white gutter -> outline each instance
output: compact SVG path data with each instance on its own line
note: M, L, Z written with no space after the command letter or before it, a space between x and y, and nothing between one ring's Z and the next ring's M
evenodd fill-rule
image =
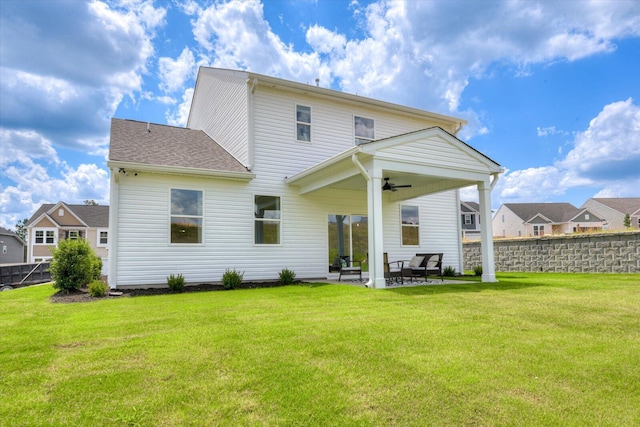
M502 172L492 173L491 175L493 178L490 185L490 191L494 191L493 190L499 179L499 175L502 173L504 173L504 168L500 171Z
M351 159L353 163L359 171L362 176L364 177L368 184L368 188L371 180L371 178L366 169L359 161L357 157L356 153L352 153ZM365 285L366 287L371 288L373 287L374 283L372 279L371 274L369 274L369 279ZM369 197L369 195L366 196Z
M238 172L222 170L218 170L165 165L150 165L146 164L129 162L109 161L107 163L108 167L124 169L133 172L149 172L163 174L190 175L214 177L224 179L248 181L254 179L256 174L249 172Z

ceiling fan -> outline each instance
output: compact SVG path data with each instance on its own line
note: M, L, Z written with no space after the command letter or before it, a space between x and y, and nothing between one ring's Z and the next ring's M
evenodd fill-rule
M397 191L398 188L408 188L412 186L410 184L404 185L397 185L388 181L391 178L384 178L385 183L384 184L382 188L383 191L388 190L392 191L393 192Z

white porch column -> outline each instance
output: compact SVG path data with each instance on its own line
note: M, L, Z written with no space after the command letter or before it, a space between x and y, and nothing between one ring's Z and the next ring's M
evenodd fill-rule
M491 189L488 177L486 181L478 182L479 202L480 209L481 235L482 275L482 282L497 282L495 271L494 257L493 236L492 226L491 203Z
M382 206L382 171L378 169L374 169L370 175L371 179L367 182L368 202L368 226L369 276L369 281L373 288L377 289L386 287L384 275L384 267L382 262L383 256L383 229Z

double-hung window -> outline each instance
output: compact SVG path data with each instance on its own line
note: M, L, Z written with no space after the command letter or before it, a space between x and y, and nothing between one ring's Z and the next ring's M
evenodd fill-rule
M170 243L181 244L198 244L202 243L203 222L203 192L198 190L176 189L171 189L170 238Z
M280 204L280 197L272 196L256 195L254 201L254 227L255 229L254 234L255 244L280 244L281 209Z
M307 106L300 105L296 105L296 141L311 142L311 108Z
M413 206L401 205L401 217L402 239L402 245L409 246L419 246L419 210L418 206Z
M68 238L71 240L78 240L79 236L79 232L77 231L69 231Z
M108 245L108 230L106 229L98 229L97 232L97 246L100 247L107 247Z
M56 241L55 236L55 229L41 229L39 230L35 230L35 237L34 244L40 244L55 245Z
M540 226L533 226L534 236L544 236L544 226L542 225Z
M356 116L354 116L354 125L355 145L360 145L360 144L374 140L375 135L374 130L374 120L372 119Z
M465 214L464 217L464 221L465 225L469 225L473 224L472 220L472 216L469 214Z

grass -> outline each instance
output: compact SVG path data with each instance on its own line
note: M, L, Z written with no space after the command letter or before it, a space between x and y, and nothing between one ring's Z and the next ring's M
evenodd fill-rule
M291 425L355 426L372 425L514 425L613 426L640 425L640 275L502 274L496 284L464 283L442 286L408 287L379 291L345 285L312 285L101 300L89 303L51 304L48 297L55 291L48 285L0 292L0 425L25 426L58 425L86 426Z

